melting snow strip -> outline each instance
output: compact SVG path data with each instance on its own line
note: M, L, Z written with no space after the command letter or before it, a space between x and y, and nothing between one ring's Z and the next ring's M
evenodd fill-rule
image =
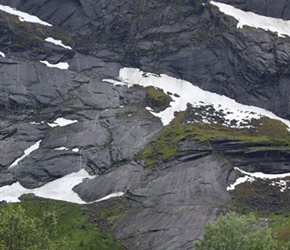
M2 5L0 5L0 10L10 14L18 16L19 20L23 22L27 22L36 23L47 26L52 26L52 25L44 21L43 21L37 17L21 11L19 11L15 9L8 6Z
M237 186L243 183L248 182L252 182L256 179L255 178L248 176L243 176L245 177L240 177L234 182L236 183L231 184L228 188L227 186L227 191L230 191L235 189L236 187Z
M234 190L237 185L247 182L252 182L256 180L257 179L262 179L275 180L284 178L290 176L290 173L278 174L267 174L260 172L255 172L253 173L247 172L236 167L235 170L240 172L240 173L246 175L242 177L240 177L232 184L228 187L227 188L228 191L233 190ZM278 180L280 181L273 181L271 185L276 186L274 185L278 185L281 187L280 191L282 192L287 188L286 186L287 182L283 180Z
M56 151L65 151L69 150L69 148L63 147L60 147L58 148L53 149Z
M71 124L79 122L76 120L71 120L63 118L58 118L52 123L46 123L51 127L57 127L55 126L63 127Z
M180 111L185 111L189 102L194 108L210 105L216 110L221 111L221 110L226 111L223 117L229 121L236 120L238 125L231 125L230 122L223 124L230 127L236 127L241 128L245 120L258 119L264 116L281 121L290 128L290 121L280 118L271 112L261 108L241 104L232 99L225 96L205 91L189 82L171 77L164 74L159 75L143 72L138 69L132 68L121 68L119 74L119 80L107 79L102 80L117 85L125 85L129 87L135 85L139 85L144 87L151 86L162 89L166 93L172 93L171 98L174 100L169 104L172 105L163 111L158 113L151 111L150 112L161 119L164 125L168 125L174 118L174 113ZM204 118L204 122L210 122Z
M47 61L40 61L40 63L42 63L46 65L48 67L63 69L67 69L69 68L69 64L65 62L61 62L56 64L52 64Z
M233 6L222 3L214 2L216 1L211 1L210 3L218 7L220 11L227 15L234 17L238 21L237 28L242 28L244 25L256 28L260 28L265 30L267 31L268 30L273 32L277 32L278 36L283 37L286 35L290 36L290 21L283 20L278 18L268 17L256 14L252 12L249 12L243 11L234 7Z
M120 197L124 195L124 192L115 192L117 193L113 193L104 197L93 202L90 203L98 202L102 201L107 200L114 197Z
M255 172L253 173L247 172L238 168L236 168L234 169L245 175L251 176L255 178L264 179L275 179L289 177L290 175L290 173L278 174L267 174L260 172Z
M0 56L4 58L5 58L5 54L4 53L0 51Z
M38 141L34 144L25 150L23 155L19 158L14 161L9 167L8 169L10 169L16 166L21 160L25 158L34 151L38 149L40 145L41 141L40 139L39 141Z
M62 41L60 40L55 40L54 38L50 37L49 37L44 40L51 43L52 43L56 45L58 45L62 47L67 49L71 50L73 49L69 46L64 45Z

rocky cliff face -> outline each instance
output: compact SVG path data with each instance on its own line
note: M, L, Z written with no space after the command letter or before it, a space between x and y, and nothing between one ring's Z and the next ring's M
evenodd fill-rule
M7 5L37 16L53 26L44 26L36 23L22 22L15 16L0 11L0 50L6 57L0 56L0 117L0 187L18 182L25 188L36 188L83 168L94 177L74 187L74 191L86 202L92 202L112 193L125 192L124 196L115 200L90 205L97 211L104 208L118 214L118 219L111 222L114 233L128 249L192 249L194 240L201 237L204 223L215 218L230 205L234 194L227 191L227 186L235 181L238 175L234 166L250 172L282 173L289 172L290 150L287 128L279 122L268 120L253 120L250 129L231 129L224 127L220 120L214 125L189 125L194 121L202 121L198 116L204 111L194 109L189 105L186 111L179 113L173 122L166 127L146 107L160 111L169 106L170 94L138 86L115 85L102 79L117 79L122 67L133 67L157 74L165 74L185 80L205 90L228 96L243 104L254 105L268 110L283 118L290 119L289 97L290 89L290 48L289 37L279 37L272 32L248 27L237 29L235 19L220 12L218 8L207 1L174 1L150 0L134 2L130 1L50 0L0 0L0 4ZM287 1L275 2L275 9L268 1L229 1L221 1L260 14L288 19L290 14ZM61 40L68 48L47 41L48 36ZM72 124L58 125L57 118L64 118ZM241 202L256 206L255 199L246 200L242 197ZM28 154L27 149L38 142L38 146ZM55 68L60 62L65 68ZM276 211L275 205L267 210Z

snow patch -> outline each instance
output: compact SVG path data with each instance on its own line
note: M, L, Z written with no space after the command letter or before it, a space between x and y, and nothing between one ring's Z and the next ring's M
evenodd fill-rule
M276 32L280 37L284 37L284 35L290 36L290 21L283 20L278 18L268 17L256 14L252 12L249 12L243 11L234 7L233 6L222 3L214 2L216 1L211 1L210 3L218 7L220 11L227 15L234 17L238 21L237 28L242 28L244 25L256 28L260 28L265 30L268 31Z
M23 155L19 158L14 161L9 167L8 169L10 169L16 166L19 162L25 158L34 151L38 149L42 140L37 141L35 144L34 144L25 150Z
M228 188L227 186L227 191L234 190L236 186L237 186L243 183L248 182L252 182L256 179L250 176L243 176L245 177L240 177L234 182L236 183L231 184Z
M4 53L0 51L0 56L4 58L5 58L5 54Z
M95 201L91 202L86 202L81 199L78 194L73 191L73 187L83 182L84 179L91 179L96 177L89 175L87 171L82 168L80 171L69 174L63 177L48 183L41 187L33 189L29 189L25 188L18 182L11 185L4 186L0 188L0 201L13 202L20 202L19 198L24 194L33 194L39 197L50 199L66 201L72 203L85 204L98 202L110 199L110 198L123 196L125 192L117 192L113 193Z
M66 126L71 124L79 122L76 120L71 120L63 118L58 118L52 123L46 123L51 127L61 126L60 127Z
M72 173L63 177L48 183L41 187L33 189L26 189L18 182L8 186L0 187L0 200L4 200L8 202L20 202L19 197L24 194L32 193L37 196L45 198L50 199L60 200L75 203L82 204L86 203L72 190L74 186L80 184L85 178L90 179L95 177L88 174L86 170L82 169L80 171Z
M171 97L173 100L170 104L171 106L159 113L151 111L150 112L161 119L164 125L168 125L174 118L174 113L180 111L186 110L188 102L195 108L205 107L214 109L216 113L222 113L222 117L225 119L224 125L231 127L240 128L248 126L244 121L251 121L251 119L258 119L264 116L281 121L290 128L290 121L280 118L271 112L261 108L241 104L230 98L203 90L187 81L171 77L164 74L159 75L143 72L135 68L121 68L119 74L119 80L107 79L102 80L117 85L126 85L130 87L134 85L139 85L144 87L151 86L162 89L166 93L172 93ZM212 122L208 119L208 113L205 109L202 120L208 123ZM235 123L230 122L235 120Z
M73 49L69 46L64 45L62 41L61 40L57 40L51 37L48 37L44 40L51 43L52 43L56 45L58 45L62 47L67 49L71 50Z
M72 151L77 153L78 151L79 153L79 148L73 148Z
M99 202L105 200L107 200L114 197L120 197L124 195L124 192L115 192L117 193L113 193L102 198L95 201L93 202Z
M287 184L290 182L287 180L288 181L282 180L278 181L274 181L270 184L273 186L278 186L280 187L280 191L283 192L287 189Z
M47 26L52 26L52 25L44 21L43 21L37 17L15 9L8 6L2 5L0 5L0 10L10 14L18 16L19 20L23 22L27 22L36 23Z
M56 148L53 150L58 151L66 151L70 149L66 147L58 147L60 148Z
M61 62L56 64L52 64L47 61L40 61L40 63L42 63L46 65L48 67L63 69L67 69L69 68L69 64L65 62Z
M44 124L44 121L39 122L31 121L33 122L29 122L29 124L35 125L39 125Z
M290 175L290 173L278 174L267 174L260 172L255 172L253 173L247 172L238 168L234 168L237 170L241 173L245 175L251 176L255 178L264 179L275 179L289 177Z
M253 173L247 172L236 167L234 169L244 175L246 176L240 177L235 181L236 182L227 187L227 191L234 190L237 185L247 182L252 182L258 179L262 179L267 180L265 179L271 180L275 180L270 184L273 186L277 186L277 185L281 187L280 191L283 192L287 187L287 183L290 181L281 180L277 180L278 179L282 179L290 176L290 173L278 174L267 174L260 172L255 172Z

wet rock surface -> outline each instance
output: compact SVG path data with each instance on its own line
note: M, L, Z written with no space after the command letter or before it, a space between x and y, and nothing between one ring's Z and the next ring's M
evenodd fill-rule
M140 87L116 86L102 79L116 79L120 68L126 66L135 67L158 74L163 73L187 80L204 89L231 97L242 103L265 108L284 118L290 118L289 95L290 72L289 68L290 52L289 37L282 38L272 33L248 27L236 29L237 21L220 13L217 8L204 1L141 1L137 4L129 0L120 2L116 0L109 1L71 0L63 1L29 0L0 0L0 4L5 4L33 14L53 24L53 27L45 27L35 24L20 22L17 17L0 12L0 51L5 53L5 58L0 56L0 186L9 185L18 181L26 188L35 188L83 168L96 177L75 187L74 191L85 201L90 202L115 192L125 192L125 199L135 204L119 221L114 223L114 232L128 249L192 249L193 241L201 237L204 224L207 220L213 220L220 211L224 210L232 197L225 188L238 177L232 167L239 167L247 171L264 171L268 173L280 173L289 172L290 153L288 146L264 142L246 142L220 138L210 141L206 146L198 140L184 139L178 146L177 155L149 167L137 156L163 127L162 122L145 109L147 105L160 108L154 101L148 99L148 91ZM260 1L224 1L240 8L271 16L289 18L288 2L281 0L274 9L273 3ZM188 113L187 122L201 122L208 106ZM10 168L13 163L23 155L24 151L41 140L39 147L16 165ZM51 36L64 41L72 50L46 42L45 38ZM50 127L58 117L77 121L71 125ZM62 62L70 64L68 69L51 68L43 64L43 60L56 64ZM273 195L273 201L283 207L286 197ZM219 122L224 118L221 111L219 115L213 116L212 121ZM254 204L256 196L247 203ZM170 102L165 100L162 107Z

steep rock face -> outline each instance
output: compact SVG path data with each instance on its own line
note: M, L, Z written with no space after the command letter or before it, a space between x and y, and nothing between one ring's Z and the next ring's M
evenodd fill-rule
M122 221L114 226L116 235L122 240L129 249L192 249L194 240L202 233L203 224L206 220L213 219L218 211L229 201L230 196L226 189L231 168L221 161L217 161L213 156L207 156L199 159L187 160L180 159L163 164L153 169L149 168L144 168L141 164L133 163L117 168L109 173L96 178L78 186L74 189L83 199L90 201L101 198L104 194L123 191L126 192L126 197L131 200L140 205L136 208L131 209Z
M124 66L134 66L157 74L164 73L184 79L207 90L226 95L242 103L263 107L283 117L290 118L289 95L289 66L290 55L289 38L281 38L272 33L248 27L236 29L236 20L221 13L206 1L141 1L137 4L131 1L39 0L0 0L0 4L6 4L38 16L54 25L49 27L20 22L16 17L0 12L0 51L5 53L6 57L0 57L0 74L1 78L0 105L0 187L18 181L27 188L37 187L83 168L96 177L73 188L83 200L90 202L115 192L125 192L124 199L133 203L129 211L123 214L121 219L113 223L115 233L129 249L192 249L193 241L200 237L205 221L215 219L219 212L224 210L232 198L225 188L236 179L237 174L232 168L236 166L248 171L265 171L269 173L281 173L289 171L289 145L284 144L219 138L209 141L186 137L179 141L174 155L149 166L139 154L163 128L161 121L146 110L146 106L151 105L158 109L158 104L148 100L148 90L137 86L129 88L108 83L105 78L117 78L119 69ZM282 1L275 10L269 2L259 7L257 12L287 18L287 4ZM254 11L260 2L240 1L226 1ZM22 156L25 149L40 141L39 148L13 166L14 162ZM45 41L48 36L60 39L74 49L67 49ZM68 63L70 67L66 70L48 67L39 62L44 60L53 64ZM66 126L50 127L59 118L65 118L76 122ZM172 150L176 134L174 130L166 146ZM187 124L194 115L192 111L182 125ZM255 196L251 201L255 205Z
M264 31L250 28L236 29L236 21L221 14L216 8L205 1L203 5L201 1L179 3L158 1L142 1L137 5L127 0L121 4L117 1L106 2L102 1L69 1L61 2L51 1L37 2L17 1L8 3L20 9L35 14L48 21L69 30L74 40L76 50L87 54L91 54L106 62L117 62L127 66L139 67L143 70L169 74L187 80L207 90L226 95L246 104L254 105L266 108L283 117L288 118L290 113L288 105L289 82L289 69L288 69L290 50L287 38L279 38L275 35ZM247 5L249 10L253 10L257 6L264 7L275 16L281 17L281 12L275 13L278 8L275 2L275 9L269 2L261 3L257 1ZM88 69L89 65L93 68L103 67L95 60L86 65L81 63L75 68L88 74L98 70ZM287 13L284 1L277 5ZM7 4L7 1L3 0L0 3Z

